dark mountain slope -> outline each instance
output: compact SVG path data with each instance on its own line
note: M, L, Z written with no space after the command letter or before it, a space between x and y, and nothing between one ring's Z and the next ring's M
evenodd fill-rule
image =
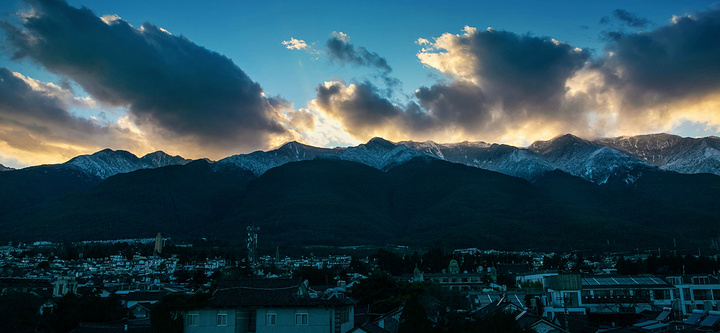
M322 244L329 245L375 243L388 233L392 233L394 222L389 218L391 203L388 196L385 173L368 166L348 161L319 159L308 161L288 163L268 171L250 185L243 199L229 217L216 228L227 230L231 234L244 235L244 226L252 224L262 228L263 238L267 241L297 244Z
M50 199L76 191L88 189L102 181L99 177L90 176L80 171L56 165L44 165L17 170L0 172L0 188L3 192L0 196L0 217L14 211L28 208Z
M71 194L46 202L31 209L22 210L8 216L7 225L11 230L10 237L26 239L75 240L150 237L159 231L164 234L189 236L199 232L206 232L205 225L210 221L219 219L237 202L245 187L254 176L246 171L231 171L213 172L209 164L201 160L182 166L170 166L115 175L89 190Z
M708 247L711 239L720 236L720 206L715 203L720 194L720 177L708 174L688 175L656 170L647 171L633 184L621 186L598 185L557 170L545 174L532 183L522 179L425 156L418 157L384 171L363 164L337 159L319 159L289 163L269 170L258 178L232 165L219 168L201 160L182 166L171 166L116 175L91 188L61 195L5 215L0 222L5 231L0 240L54 240L115 239L135 237L152 237L157 231L174 238L210 237L243 242L248 224L261 227L260 238L264 244L328 245L397 244L421 246L474 247L503 249L584 250L668 249L674 238L681 249Z

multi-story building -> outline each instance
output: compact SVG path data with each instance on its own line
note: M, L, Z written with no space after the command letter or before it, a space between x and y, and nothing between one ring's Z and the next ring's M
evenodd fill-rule
M674 306L675 310L681 311L683 316L688 316L692 314L694 310L702 310L706 312L713 310L720 310L720 282L717 277L705 275L686 275L682 276L670 276L665 279L675 287L673 300L677 299L674 305L671 301L664 303L669 307Z
M413 275L412 282L419 282L427 280L432 281L449 290L462 291L476 291L486 289L497 282L497 270L493 267L486 267L488 268L479 267L476 272L460 272L459 265L455 259L451 259L448 268L441 273L424 273L416 268Z
M214 292L206 306L188 311L185 315L185 333L208 332L227 333L250 332L260 333L267 332L311 332L344 333L354 328L354 300L342 297L340 293L333 293L329 296L318 295L311 291L307 283L300 283L296 280L274 279L258 279L222 283Z
M566 312L583 313L639 313L645 310L658 311L669 305L676 296L675 286L658 277L652 276L591 276L583 277L573 274L545 277L545 285L548 289L545 310L548 317L553 318L555 314Z

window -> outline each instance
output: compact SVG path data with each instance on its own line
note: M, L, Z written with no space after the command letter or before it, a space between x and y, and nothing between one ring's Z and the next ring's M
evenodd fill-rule
M296 313L295 318L295 325L308 325L308 314L306 313Z
M267 313L266 316L266 326L272 326L276 325L277 314L273 313Z
M195 313L191 313L187 315L187 325L190 326L198 326L199 320L199 314Z
M217 314L217 326L227 326L227 314L225 313L221 313Z

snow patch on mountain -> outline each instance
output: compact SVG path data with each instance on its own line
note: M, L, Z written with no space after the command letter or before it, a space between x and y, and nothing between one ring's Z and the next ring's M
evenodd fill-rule
M216 169L230 167L248 170L259 176L270 169L291 162L319 159L338 159L360 163L385 171L419 156L430 157L497 172L533 181L547 172L557 169L598 184L633 183L647 171L661 169L683 173L712 173L720 175L720 138L710 137L695 139L663 134L598 139L591 141L568 134L545 141L537 141L525 149L502 144L490 144L483 142L437 143L430 141L421 142L405 141L395 143L379 138L374 138L365 143L354 147L340 148L319 148L295 142L289 142L275 150L230 156L213 163ZM183 164L190 162L178 156L170 156L162 152L151 153L139 158L126 151L106 149L91 155L78 156L63 164L92 176L104 179L115 174L129 172L141 169Z
M532 144L529 149L543 156L547 161L560 170L598 184L615 183L619 182L626 183L633 183L646 171L654 167L634 157L614 149L567 134L548 141L539 141Z
M293 141L285 144L277 149L266 152L258 151L248 154L244 154L234 155L220 160L215 163L217 167L221 168L228 165L232 165L250 171L257 176L261 175L270 169L287 163L307 160L311 160L320 156L331 156L335 155L344 148L331 149L314 147L298 143Z
M121 150L114 151L110 149L106 149L90 155L81 155L74 158L62 165L79 170L89 175L97 176L102 179L105 179L116 174L132 172L141 169L149 169L172 165L183 165L190 161L178 156L170 156L160 151L146 155L140 158L129 152Z
M409 141L399 143L444 160L497 172L512 176L524 178L531 181L548 171L555 170L553 166L537 154L529 150L500 144L490 144L483 142L463 142L455 144L436 144L430 141L420 143Z
M357 162L382 170L387 170L392 167L406 162L418 156L426 156L427 154L410 148L401 144L396 144L380 138L373 138L365 144L362 144L356 147L350 147L338 153L336 157L342 160Z
M688 174L703 173L712 173L720 176L720 138L716 137L693 138L676 136L662 133L629 137L606 138L595 140L595 142L624 152L665 170Z

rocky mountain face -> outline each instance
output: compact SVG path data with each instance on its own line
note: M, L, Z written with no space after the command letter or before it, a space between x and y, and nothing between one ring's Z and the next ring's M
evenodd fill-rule
M216 169L222 169L231 166L250 171L257 176L261 175L270 169L287 163L307 160L311 160L319 156L332 156L344 148L329 149L310 146L293 141L285 144L277 149L265 152L261 151L257 151L249 154L241 154L228 157L215 162Z
M0 165L0 172L3 171L11 171L16 169L8 167L7 167L1 164Z
M312 147L293 142L287 144L276 150L234 156L218 161L218 165L230 164L243 169L251 171L258 176L270 169L291 162L316 159L337 159L361 163L383 171L419 156L424 156L497 172L533 181L547 172L557 169L598 184L615 183L632 183L645 171L655 169L653 166L620 151L570 135L564 135L548 141L536 142L527 149L499 144L489 144L482 142L465 142L453 144L438 144L430 141L424 142L406 141L395 143L379 138L373 138L367 143L355 147L328 149Z
M78 156L61 165L79 170L89 175L95 176L101 179L105 179L111 176L121 173L126 173L142 169L150 169L162 167L170 165L183 165L190 161L178 156L171 156L161 151L148 154L140 158L129 152L121 150L113 151L115 150L106 149L93 154Z
M652 134L628 137L606 138L594 140L594 142L623 152L644 161L661 169L687 174L708 173L720 175L720 137L690 138L667 134Z
M217 166L233 165L242 169L249 170L258 176L275 167L291 162L303 161L317 159L335 159L356 162L370 166L380 170L384 170L391 166L399 164L416 157L424 154L402 145L395 144L389 141L379 138L373 138L365 144L361 144L355 147L327 149L314 147L294 142L287 143L276 150L265 152L259 151L247 154L234 155L216 162Z
M230 168L248 170L258 177L273 168L292 162L320 159L335 159L360 163L384 171L419 156L424 156L497 172L531 181L535 181L547 172L557 169L597 184L631 184L648 172L663 170L689 174L706 173L720 174L720 138L714 137L698 138L684 138L674 135L660 134L588 140L567 134L545 141L538 141L525 148L481 142L468 142L441 144L429 141L423 142L404 141L395 143L376 137L365 143L354 147L332 148L319 148L291 141L277 149L230 156L211 164L216 172ZM84 155L76 157L57 167L68 167L101 180L117 174L172 165L183 165L190 161L178 156L170 156L160 151L139 158L127 151L106 149L91 155Z
M531 150L500 144L489 144L482 142L465 142L453 144L438 144L430 141L420 142L405 141L398 143L420 152L451 162L458 163L526 179L532 181L546 172L556 169L553 165Z
M529 146L528 149L540 155L555 168L590 181L597 184L632 183L640 177L643 172L655 169L646 163L620 151L567 134L547 141L538 141Z

